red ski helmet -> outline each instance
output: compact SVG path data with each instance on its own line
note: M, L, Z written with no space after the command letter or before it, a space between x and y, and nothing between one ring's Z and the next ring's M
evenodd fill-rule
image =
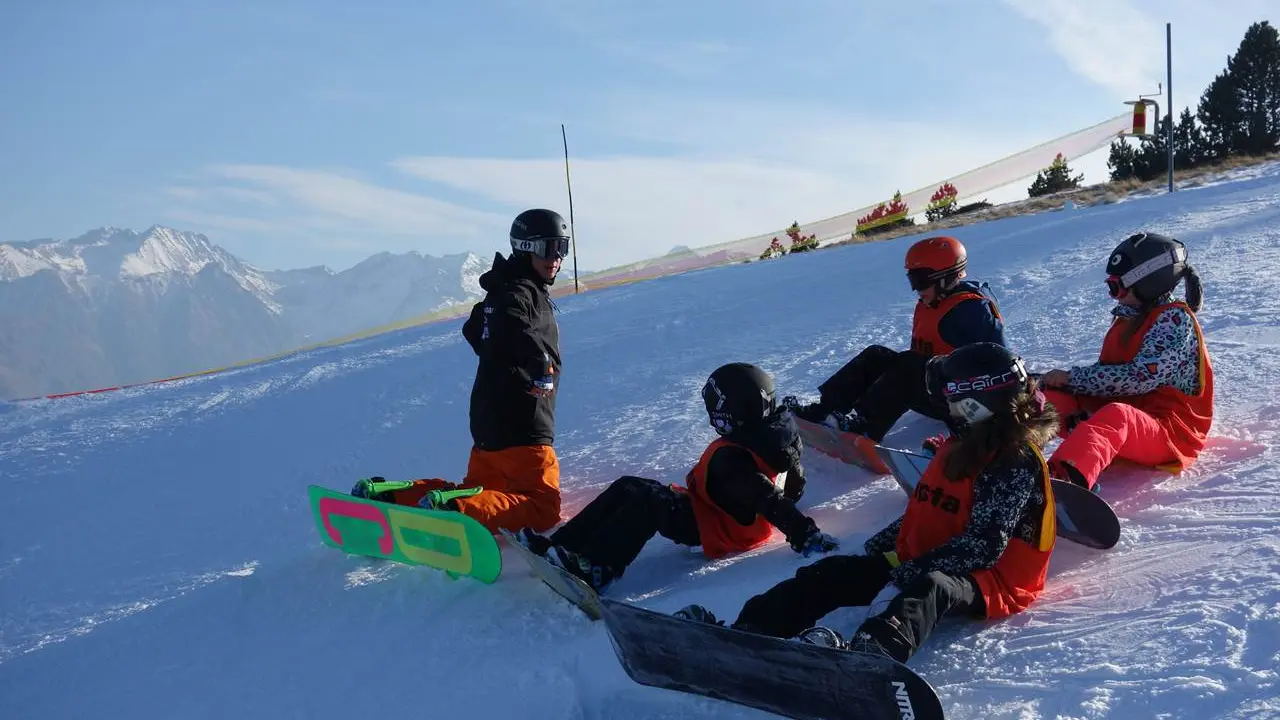
M955 238L947 236L934 236L917 241L909 248L905 260L905 267L912 289L918 291L923 290L948 279L958 276L967 266L967 252L962 243Z

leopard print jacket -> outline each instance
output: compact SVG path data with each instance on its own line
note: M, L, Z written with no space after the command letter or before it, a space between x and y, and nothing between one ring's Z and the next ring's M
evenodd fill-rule
M1120 397L1142 395L1153 391L1162 386L1171 386L1188 395L1193 395L1199 391L1199 343L1193 319L1186 309L1175 305L1162 311L1147 333L1137 354L1132 362L1120 364L1095 364L1070 369L1067 390L1077 394L1098 397ZM1121 317L1138 317L1139 310L1118 304L1111 314Z

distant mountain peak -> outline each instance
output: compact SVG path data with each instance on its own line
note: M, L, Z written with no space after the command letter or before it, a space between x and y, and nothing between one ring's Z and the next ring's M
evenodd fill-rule
M242 262L213 243L202 233L180 231L163 225L154 225L142 232L108 226L97 228L73 239L33 241L25 243L0 244L0 280L11 281L43 271L53 271L67 279L98 278L109 281L123 281L150 276L175 274L191 277L212 265L229 275L242 287L256 296L275 313L280 309L270 296L275 288L258 269Z
M428 314L454 304L472 302L483 293L477 280L491 263L469 251L437 257L417 251L378 253L339 273L323 265L283 271L265 271L244 262L211 241L206 235L156 224L142 231L103 225L70 239L42 239L0 244L0 288L8 309L34 308L28 320L42 331L25 333L20 362L0 355L0 387L25 388L20 393L67 389L60 384L89 385L131 381L154 373L171 374L199 369L197 362L221 363L240 358L229 353L250 353L247 357L276 352L311 341L331 339ZM41 363L38 358L56 358L61 363ZM49 370L55 365L66 372Z

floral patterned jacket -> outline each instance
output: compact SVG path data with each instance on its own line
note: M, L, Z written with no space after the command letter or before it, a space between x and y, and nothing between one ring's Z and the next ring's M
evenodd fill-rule
M1199 343L1193 319L1185 308L1176 306L1164 309L1152 325L1133 361L1122 364L1095 364L1070 368L1067 390L1077 394L1100 397L1120 397L1146 394L1162 386L1169 385L1191 396L1199 390ZM1119 317L1138 317L1139 310L1123 305L1117 305L1111 312ZM1161 303L1169 301L1163 297Z

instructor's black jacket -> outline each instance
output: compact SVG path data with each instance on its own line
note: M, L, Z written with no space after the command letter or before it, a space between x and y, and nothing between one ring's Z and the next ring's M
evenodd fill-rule
M555 400L559 385L561 365L558 328L554 315L547 283L539 277L526 257L514 254L510 260L496 253L492 268L480 276L479 282L487 294L483 301L475 305L461 331L480 359L470 399L470 428L475 446L483 450L498 450L514 446L553 445ZM544 398L537 398L528 394L534 380L552 374L557 390Z

